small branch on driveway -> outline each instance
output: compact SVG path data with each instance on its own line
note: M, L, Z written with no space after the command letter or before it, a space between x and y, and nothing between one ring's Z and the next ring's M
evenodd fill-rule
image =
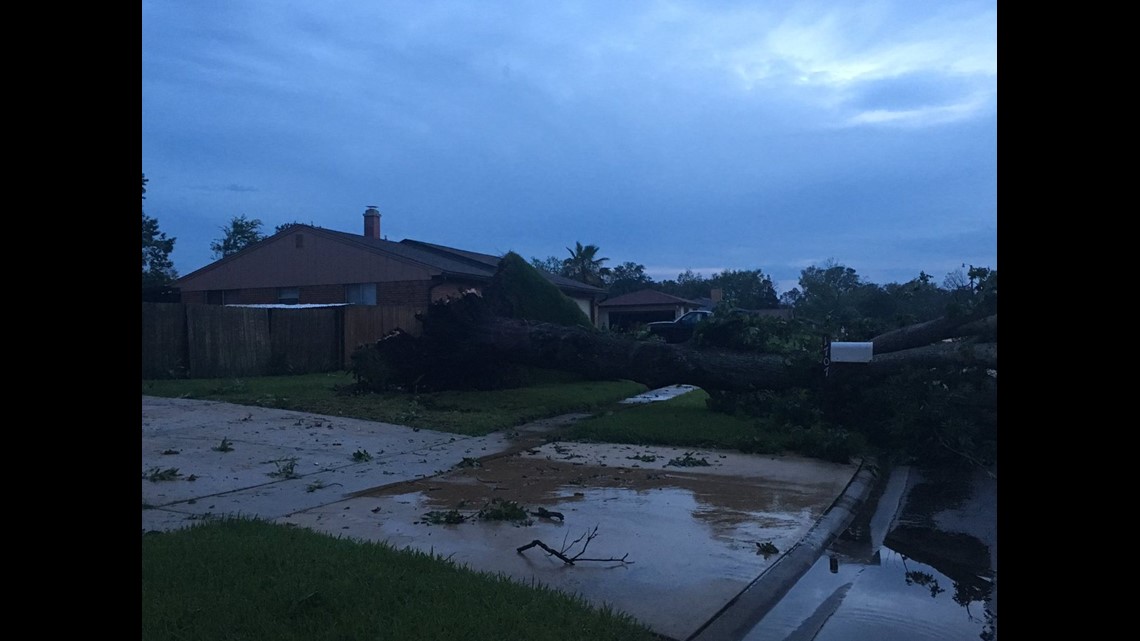
M530 511L530 515L542 518L552 519L556 519L561 522L564 521L564 516L561 512L551 511L545 508L539 507L538 510Z
M606 562L617 562L623 565L634 563L627 560L628 553L622 557L598 558L586 558L582 556L585 552L589 544L597 535L597 525L591 531L587 531L579 538L567 545L565 539L561 550L555 550L539 540L534 540L530 543L517 548L516 552L521 554L525 551L534 547L540 547L549 554L555 556L568 565L574 565L579 561ZM572 556L567 555L579 542L582 542L582 549Z
M526 550L536 546L540 547L549 554L557 557L565 563L569 565L574 565L574 560L565 556L565 555L558 551L551 548L541 541L537 539L526 545L517 548L517 553L521 554Z

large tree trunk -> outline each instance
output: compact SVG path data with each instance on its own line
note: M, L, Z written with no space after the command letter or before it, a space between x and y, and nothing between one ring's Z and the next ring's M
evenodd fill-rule
M988 317L966 316L953 319L944 317L890 331L872 339L874 354L884 354L932 344L945 339L969 335L976 335L988 332L996 332L997 322L997 314Z
M601 333L579 328L493 317L483 319L470 328L467 339L493 348L507 360L529 365L561 369L596 377L630 379L654 388L674 384L691 384L707 390L744 391L758 389L776 390L811 385L823 376L822 358L794 360L778 355L698 349L685 344L669 344L653 341L636 341L631 338ZM960 332L963 322L937 324L933 322L883 335L883 344L896 351L875 356L865 367L869 375L888 375L906 365L979 364L996 369L996 344L959 342L928 344Z

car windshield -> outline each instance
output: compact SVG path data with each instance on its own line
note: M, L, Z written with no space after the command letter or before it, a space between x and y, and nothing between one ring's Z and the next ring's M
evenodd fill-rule
M703 313L697 312L689 312L681 317L678 322L682 324L695 324L701 321L705 316Z

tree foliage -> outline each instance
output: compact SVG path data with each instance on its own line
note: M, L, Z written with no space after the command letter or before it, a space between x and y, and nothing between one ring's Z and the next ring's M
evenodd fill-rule
M759 269L751 270L726 270L715 275L709 280L710 289L722 289L723 300L731 306L747 309L773 309L779 307L779 301L772 280Z
M536 257L532 257L530 261L531 266L539 270L556 275L564 275L564 260L555 256L549 256L544 259L540 259Z
M142 288L159 287L169 285L178 277L170 256L173 250L176 239L172 237L168 238L164 232L160 231L157 219L149 216L142 210ZM145 200L146 186L148 181L143 173L142 178L142 199Z
M802 270L799 286L780 296L781 303L794 307L796 317L809 320L822 331L837 340L865 340L891 330L928 321L943 316L953 318L961 316L996 313L996 269L970 266L967 272L958 271L947 275L942 288L935 284L932 276L924 272L904 283L875 284L864 281L853 268L830 260L822 266L811 266Z
M950 292L950 300L947 306L947 315L953 316L962 315L976 315L980 313L996 313L997 301L997 271L986 267L976 267L971 265L968 269L966 283Z
M707 278L702 274L688 269L677 276L677 280L666 280L659 284L658 288L665 293L688 299L710 298L714 289L721 290L723 300L731 306L746 309L773 309L779 307L780 303L772 280L759 269L745 270L726 269Z
M604 287L604 279L609 273L609 269L603 265L610 258L599 258L597 255L600 250L599 246L591 244L583 246L580 242L576 242L575 249L566 248L571 256L563 261L563 274L581 282L598 287Z
M659 289L665 293L687 299L693 299L710 296L711 291L707 279L700 273L693 272L691 269L687 269L674 280L666 280L660 283Z
M627 261L610 270L604 277L604 284L611 297L620 295L647 288L653 285L653 281L645 272L645 266L631 261Z
M590 319L573 300L566 296L537 270L515 252L509 252L501 259L496 275L484 294L494 312L504 317L567 325L592 327Z
M740 445L746 451L763 451L762 445L775 434L800 453L842 462L876 447L880 454L913 463L967 462L986 465L996 461L996 270L972 267L953 290L937 288L925 272L905 283L880 286L862 281L853 269L835 263L807 269L801 282L813 302L829 295L836 308L821 308L819 317L854 324L829 326L809 318L780 318L730 311L727 303L697 330L690 343L674 345L578 326L523 319L517 307L534 297L513 295L505 308L492 297L469 296L456 303L433 305L424 316L422 338L393 340L385 350L402 356L408 370L393 379L383 361L361 380L397 380L442 389L449 385L498 385L515 381L510 366L557 368L596 378L627 378L655 387L687 382L708 391L710 410L747 416L757 427L756 443ZM870 363L831 363L825 371L822 349L827 339L872 340L875 355ZM938 317L895 329L908 304L920 319L932 314ZM891 328L878 335L854 336L879 325ZM373 352L360 352L361 363L380 358ZM532 267L520 258L512 263L527 273Z
M890 329L938 315L942 310L935 306L921 310L915 305L909 305L910 316L900 313L900 302L914 292L916 283L920 288L929 282L925 274L905 285L892 284L886 287L864 281L854 269L829 259L823 266L810 266L802 270L798 288L786 298L794 302L796 317L812 320L823 331L837 340L865 340Z
M798 316L809 318L833 328L840 326L849 313L849 309L852 305L852 294L862 285L862 281L854 269L830 260L821 267L813 265L804 269L799 279L800 298L795 308Z
M723 289L724 301L717 311L733 308L760 309L779 306L794 308L794 319L719 312L699 328L686 346L640 344L624 352L615 335L595 336L545 330L532 326L507 328L499 325L483 333L484 339L514 349L529 344L530 358L553 363L561 345L573 344L576 356L559 360L569 365L586 363L594 372L631 378L653 385L682 381L697 384L710 394L709 409L747 416L766 429L779 431L803 453L841 462L871 446L892 459L922 464L961 462L988 465L996 461L996 343L997 271L966 264L939 283L925 271L906 281L882 285L866 281L855 269L832 260L803 269L797 287L777 297L770 279L760 270L726 270L709 278L690 269L662 283L653 282L638 263L624 262L602 277L612 296L647 287L689 299L709 297L713 289ZM833 363L824 377L821 350L826 340L872 341L876 357L868 364ZM569 262L551 257L546 263L552 270L565 271ZM676 381L667 375L683 370ZM733 371L736 362L750 365Z
M261 231L262 221L258 219L248 219L245 214L231 218L229 224L220 228L224 234L222 238L216 239L209 245L216 259L225 257L235 253L265 238Z

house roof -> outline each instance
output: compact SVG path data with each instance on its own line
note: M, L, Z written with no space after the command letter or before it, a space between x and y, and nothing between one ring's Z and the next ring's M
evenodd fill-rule
M494 269L497 269L501 257L475 252L453 248L428 242L411 239L403 239L400 244L417 248L429 251L441 256L450 257L453 259L457 257L476 264Z
M299 227L304 227L308 232L321 234L366 250L395 256L401 259L440 270L444 275L484 281L491 280L498 268L501 257L458 249L411 239L396 242L296 223L279 233L295 231ZM602 295L605 290L567 278L543 272L551 282L561 289L574 291L590 295ZM236 258L252 247L262 244L278 234L275 234L243 250L214 262L179 279L184 280Z
M457 258L490 268L492 276L497 269L502 257L463 250L406 238L400 243L420 248L454 259ZM544 276L561 289L578 291L589 294L596 295L604 294L606 290L572 279L543 271Z
M175 283L182 282L243 256L252 249L269 242L281 234L294 232L303 227L306 232L325 236L357 247L369 251L391 255L410 262L441 270L446 275L459 276L484 280L493 275L494 271L482 266L473 265L469 262L457 260L426 251L415 246L343 232L302 224L296 224L247 247L236 253L229 255L181 277Z
M325 232L347 242L355 244L370 250L389 254L434 268L440 269L444 274L485 279L492 277L498 262L493 266L462 257L457 253L449 253L430 250L425 244L397 242L367 237L362 235L322 229L317 231Z
M600 307L635 306L662 305L677 305L700 306L699 302L674 296L653 289L643 289L608 299L600 304Z
M604 295L607 290L597 287L563 276L539 270L544 276L559 288L565 290L574 290L593 295Z

